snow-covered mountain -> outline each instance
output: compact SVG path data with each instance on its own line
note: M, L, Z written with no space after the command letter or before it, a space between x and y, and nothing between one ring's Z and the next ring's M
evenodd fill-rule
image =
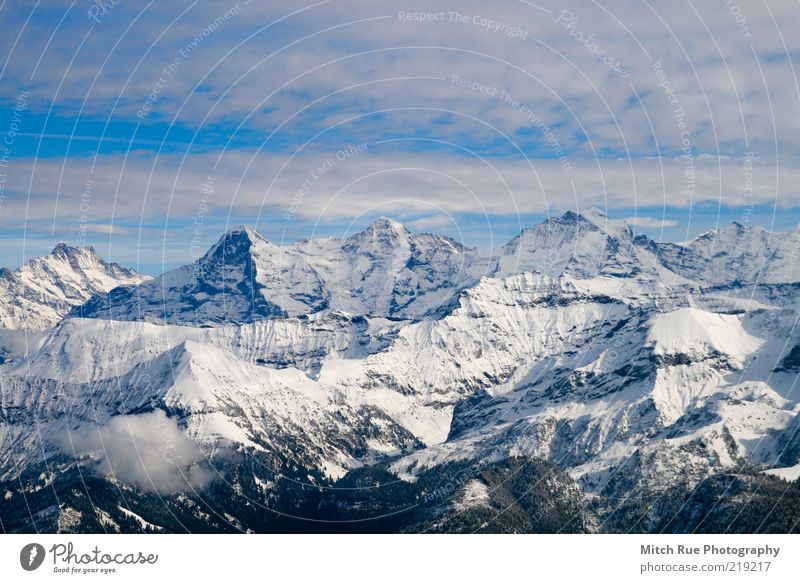
M584 498L577 529L658 530L675 509L662 501L683 496L711 478L731 474L771 492L780 479L800 477L800 401L795 386L800 367L800 333L796 330L800 292L793 270L795 232L776 234L735 226L680 244L657 244L595 209L551 219L527 230L486 258L443 237L413 234L387 218L344 240L309 240L282 248L247 227L228 232L200 261L147 282L95 297L74 316L23 346L9 337L1 366L0 481L12 496L42 488L51 466L68 476L70 468L90 466L112 483L127 483L125 469L114 475L85 435L91 428L114 437L120 425L160 429L167 421L199 451L183 469L187 476L204 464L221 473L232 489L223 496L209 477L223 514L239 529L264 524L234 501L242 493L283 515L308 513L311 520L345 519L348 507L360 521L392 513L409 500L422 501L437 518L415 516L404 528L441 530L443 512L480 516L503 503L487 488L522 460L537 460L530 481L550 474L551 507L575 509L575 496ZM514 525L534 524L521 515L543 510L530 500L514 510ZM184 496L172 493L175 510L198 516ZM337 485L318 500L306 488ZM72 432L80 447L65 448L64 435ZM136 514L147 523L158 524L157 515ZM29 466L38 472L13 485ZM159 490L171 492L172 472ZM448 488L453 500L447 503L438 488ZM343 492L362 491L357 502Z
M176 269L142 285L123 288L93 298L80 312L82 316L126 320L140 320L164 323L203 325L249 322L279 316L295 316L333 309L353 314L401 318L420 318L449 305L461 289L477 279L475 252L446 237L426 234L413 234L397 222L381 217L364 231L344 239L311 239L284 246L276 245L250 227L238 227L229 231L196 263Z
M622 276L633 276L643 269L651 268L653 262L650 257L641 257L648 252L634 245L632 232L629 226L622 221L610 219L596 207L579 214L569 211L560 217L549 219L542 223L524 230L516 237L495 252L496 260L494 275L498 278L525 272L535 272L556 276L564 273L583 279L603 274Z
M13 272L4 268L0 270L0 328L13 329L43 330L60 321L72 308L82 305L94 295L106 293L119 286L139 284L150 279L150 277L105 261L89 246L81 248L59 243L49 255L31 260Z
M658 249L658 255L664 265L688 278L713 286L794 283L800 279L800 226L787 233L772 233L760 226L747 227L735 222L726 228L710 231L684 244L661 244Z

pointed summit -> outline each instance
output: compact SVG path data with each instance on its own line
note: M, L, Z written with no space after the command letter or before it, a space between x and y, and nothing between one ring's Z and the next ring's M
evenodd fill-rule
M411 235L404 225L386 217L381 216L370 224L366 229L351 236L346 239L343 248L350 251L365 247L372 248L376 246L379 248L385 248L389 250L402 241L405 241Z
M241 225L230 228L220 239L220 241L227 239L246 237L252 241L259 240L266 240L266 238L253 227L251 225Z
M86 250L94 253L94 250L89 246L82 248L70 245L62 241L54 247L50 254L50 255L55 256L67 256L65 257L73 256L80 253L81 251Z
M580 217L610 237L618 239L627 239L631 232L630 224L623 220L609 218L605 211L597 206L592 206L580 211Z
M581 215L582 215L588 219L593 218L601 218L608 219L606 212L601 208L595 205L593 205L581 211Z
M65 254L69 253L71 247L61 240L51 251L51 255Z
M390 234L404 234L409 232L404 225L399 222L384 216L381 216L372 223L365 231L377 234L381 234L385 233Z
M604 211L595 205L579 211L568 210L559 217L552 219L564 224L574 224L582 220L588 221L593 224L601 224L610 220Z
M101 257L97 253L92 246L88 245L80 247L70 245L62 241L57 244L50 253L50 257L66 259L68 260L89 259L93 261L105 263Z
M226 261L230 261L232 256L243 253L249 256L252 248L256 245L270 242L254 228L248 225L240 225L230 229L223 234L220 238L206 253L204 258L210 259L218 255L223 254L227 257Z

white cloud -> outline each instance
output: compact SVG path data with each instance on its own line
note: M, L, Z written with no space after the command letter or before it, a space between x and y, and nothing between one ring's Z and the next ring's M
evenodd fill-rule
M118 225L97 223L82 223L81 228L84 232L98 235L119 236L128 236L132 235L136 232L132 229ZM63 236L68 237L74 235L74 231L66 228L62 225L56 225L55 230L52 225L48 226L37 224L33 224L29 229L30 233L57 236Z
M435 229L450 226L457 222L451 216L442 214L423 217L410 221L406 225L407 227L414 230L420 230Z
M150 413L113 417L106 425L70 432L59 445L68 454L78 456L89 456L98 461L97 472L102 475L112 476L121 481L135 484L144 490L168 493L205 487L212 479L211 471L202 466L203 455L197 446L179 428L175 420L167 417L163 411L158 410Z
M193 155L185 160L175 154L156 156L148 154L101 156L94 164L91 197L83 196L92 159L37 160L35 178L30 182L31 159L18 159L7 180L8 194L0 218L0 225L22 227L18 217L27 214L29 222L44 221L61 229L77 229L81 216L87 216L90 224L108 224L110 216L132 229L142 220L146 227L170 228L182 221L204 225L225 223L229 215L255 223L273 238L297 220L328 222L380 214L407 217L464 213L498 215L556 212L595 205L611 209L666 207L688 208L703 203L744 209L754 204L790 208L800 207L800 164L786 157L778 170L773 159L757 159L752 162L752 177L746 181L744 174L748 166L743 159L694 159L691 163L679 158L652 159L601 159L571 158L568 172L558 160L480 159L442 153L405 153L382 149L373 144L364 152L326 166L336 152L304 153L290 159L281 155L240 151L226 152L213 172L218 152Z
M337 0L290 15L301 7L290 1L248 4L180 61L179 72L168 79L146 124L159 120L198 129L213 121L267 133L286 121L279 137L291 139L316 134L328 121L391 108L423 108L372 116L345 126L352 135L400 134L424 127L440 114L425 108L449 109L459 113L429 132L445 138L473 142L497 138L492 127L509 135L531 129L525 116L503 99L452 85L453 74L505 91L555 129L562 144L579 151L654 152L656 142L663 152L680 149L681 136L671 104L652 65L658 62L681 108L696 152L739 156L745 148L796 151L800 144L800 93L792 60L799 47L793 28L800 6L789 2L744 6L739 21L719 0L702 0L678 7L619 0L599 4L579 3L570 8L577 20L571 29L557 18L564 2L543 0L544 11L519 1L489 6L477 0L436 0L420 5L381 1ZM133 118L165 69L196 35L231 5L226 2L200 3L179 17L184 6L162 2L143 12L138 4L117 5L77 50L92 21L70 17L50 41L52 22L31 21L10 56L1 89L8 100L27 84L38 62L30 104L33 111L47 112L58 87L58 111L104 120L113 110L115 118ZM24 8L6 9L5 51L28 15ZM480 24L482 17L517 26L528 33L527 39L509 38ZM401 22L398 11L417 10L445 12L445 19L432 22ZM598 51L621 62L630 76L623 79L598 58ZM452 20L450 13L458 13L466 22ZM321 103L302 110L319 98Z
M678 221L647 216L632 216L630 217L626 217L622 219L631 225L644 228L651 228L655 229L662 228L668 228L677 226L679 223Z

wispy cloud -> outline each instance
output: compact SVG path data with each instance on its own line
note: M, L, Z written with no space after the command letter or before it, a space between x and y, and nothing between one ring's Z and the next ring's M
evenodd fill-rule
M800 207L800 165L784 165L777 173L774 160L714 159L693 160L689 177L685 159L601 159L571 158L569 172L558 159L527 160L465 157L451 153L416 153L388 150L372 143L363 151L337 160L337 150L287 156L255 151L208 152L184 158L179 154L154 155L146 152L64 160L15 159L15 172L7 178L7 197L0 218L0 224L20 226L19 217L27 216L29 221L47 221L63 228L76 228L83 215L98 231L111 230L110 223L158 225L161 230L187 220L198 225L226 222L229 215L263 223L267 231L278 231L299 219L325 222L371 214L391 214L403 217L465 213L495 215L557 212L596 205L611 209L667 206L686 208L700 204L717 204L743 209L753 204L775 204L782 208Z
M584 3L571 8L571 19L564 19L562 2L542 1L540 10L527 2L488 6L478 1L439 0L425 5L425 12L442 14L440 18L419 21L402 16L421 7L406 3L339 0L303 7L294 2L247 3L209 2L187 7L171 3L157 3L144 10L137 4L120 3L97 24L80 7L70 10L57 34L50 40L54 18L69 8L49 3L50 18L35 10L12 54L13 33L2 41L11 58L0 86L7 100L22 86L32 86L31 110L56 114L81 115L100 121L168 122L197 129L212 124L258 132L264 137L280 127L280 139L325 141L330 122L352 119L341 128L352 135L390 136L427 129L443 138L467 139L470 144L498 140L502 133L520 141L537 137L526 110L540 117L570 151L632 153L679 152L682 132L673 111L682 106L695 152L738 156L745 149L800 146L798 92L792 60L797 41L788 25L797 19L799 8L791 3L743 7L739 20L716 1L707 0L668 10L637 2L616 0L600 6ZM17 33L30 14L26 6L9 3L4 10L7 31ZM514 38L497 31L501 25L514 25L528 34ZM622 78L600 56L621 62L629 76ZM135 115L157 89L150 111L143 119ZM214 27L213 23L238 5L236 13ZM538 138L534 143L544 150L547 144Z
M440 214L438 215L432 215L415 219L407 223L408 227L415 230L440 229L452 225L454 221L453 217L445 214Z
M674 220L666 219L661 219L656 217L644 216L634 216L622 218L622 219L633 226L656 229L674 227L680 223Z

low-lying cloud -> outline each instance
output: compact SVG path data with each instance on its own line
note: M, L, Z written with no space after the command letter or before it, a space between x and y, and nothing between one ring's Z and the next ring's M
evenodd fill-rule
M151 413L113 417L106 425L71 432L60 445L65 452L76 457L88 456L98 461L96 472L104 476L112 476L120 481L134 484L143 490L163 494L192 489L200 489L209 484L213 477L211 471L202 464L204 457L197 445L180 430L175 420L159 410Z
M646 228L667 228L679 225L678 221L647 216L632 216L623 218L624 221L634 226Z

